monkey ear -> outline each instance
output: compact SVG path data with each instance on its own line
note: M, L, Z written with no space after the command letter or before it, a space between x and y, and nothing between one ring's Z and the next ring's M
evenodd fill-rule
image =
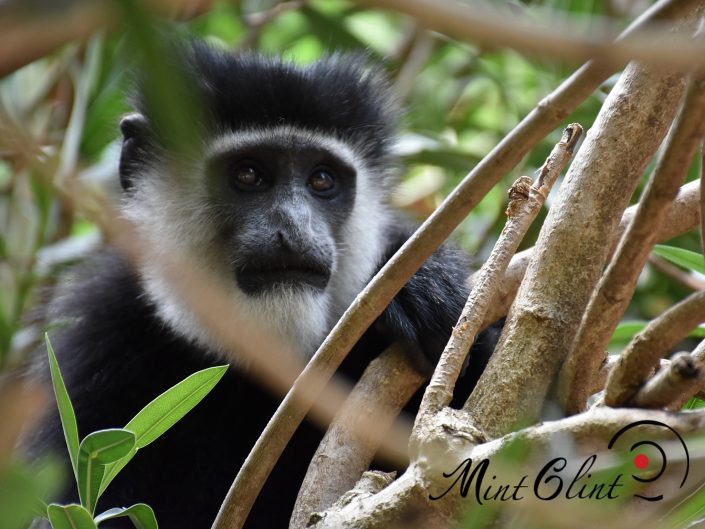
M144 165L149 152L149 125L147 120L141 113L131 113L122 118L120 122L120 127L123 137L122 147L119 166L119 177L122 188L126 191L132 188Z

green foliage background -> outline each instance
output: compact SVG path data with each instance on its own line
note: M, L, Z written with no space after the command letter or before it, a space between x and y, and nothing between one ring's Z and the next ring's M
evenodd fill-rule
M117 160L120 142L117 122L128 110L129 70L138 54L153 42L151 24L166 25L150 18L131 1L119 0L126 19L114 29L98 33L84 43L71 43L0 80L0 372L21 364L40 341L44 330L41 308L61 270L94 251L102 237L91 216L83 214L72 197L73 181L95 186L117 197ZM422 30L412 19L392 13L363 8L344 0L308 0L301 8L285 9L260 26L261 15L275 7L276 1L216 2L209 11L185 22L168 22L169 27L194 34L226 49L250 47L264 54L280 55L304 64L332 51L363 51L386 68L407 113L401 127L399 150L405 168L397 203L421 221L463 177L528 112L579 65L561 64L507 50L487 49ZM472 254L478 266L485 258L504 222L505 191L516 177L535 173L562 132L557 129L487 196L456 231L455 240ZM509 16L515 10L540 20L552 13L589 25L592 15L610 15L625 25L636 14L618 6L642 7L649 2L620 2L608 0L548 0L502 3ZM644 271L627 320L649 320L689 293L689 288L650 266ZM617 75L566 119L566 124L577 120L588 130ZM668 244L699 251L699 233L691 232ZM624 343L637 327L624 326L614 343ZM523 247L533 245L545 211L532 229ZM699 173L699 162L695 162L688 179L692 180ZM188 112L175 120L188 126ZM167 100L172 87L165 83L163 95ZM158 67L159 55L152 55L153 67Z

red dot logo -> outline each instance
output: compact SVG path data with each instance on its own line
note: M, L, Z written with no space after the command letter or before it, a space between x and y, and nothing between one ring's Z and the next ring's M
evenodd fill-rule
M649 457L644 454L639 454L634 457L633 463L636 468L641 470L647 468L649 464Z

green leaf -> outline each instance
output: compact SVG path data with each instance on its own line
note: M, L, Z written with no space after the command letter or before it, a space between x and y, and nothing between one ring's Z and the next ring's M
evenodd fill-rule
M65 505L51 504L47 509L47 515L53 529L96 529L96 525L90 513L82 506L73 504Z
M686 498L671 509L662 526L669 529L680 529L688 527L695 527L698 521L705 519L705 485L701 485Z
M637 321L626 321L620 323L616 328L610 340L610 343L621 343L626 342L632 339L634 335L643 330L649 322Z
M701 254L687 250L679 248L663 245L655 245L653 251L654 253L677 265L692 271L705 275L705 260Z
M75 476L77 479L77 462L79 450L79 441L77 424L74 410L63 380L54 351L49 339L48 334L45 333L45 338L48 354L52 383L57 403L61 422L73 470Z
M145 504L140 503L127 508L113 508L97 516L95 520L97 525L104 521L121 517L129 517L134 526L138 529L158 529L158 524L152 508Z
M228 366L217 366L196 372L160 395L147 405L126 425L125 429L135 433L136 439L135 447L126 457L115 463L106 466L99 494L102 494L109 484L120 471L131 459L138 449L142 448L154 441L190 411L208 394L227 371Z
M87 436L82 442L79 449L78 466L78 487L81 504L93 514L105 470L105 465L122 459L133 450L136 441L134 432L121 429L109 429L95 432Z
M705 400L701 399L697 397L692 397L683 407L684 410L689 410L705 408Z

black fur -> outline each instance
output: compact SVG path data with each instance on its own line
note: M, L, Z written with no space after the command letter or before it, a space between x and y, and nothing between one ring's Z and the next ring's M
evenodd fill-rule
M400 115L400 109L379 67L369 65L365 54L329 55L310 65L301 67L281 59L248 52L233 53L214 49L198 40L180 52L184 56L174 64L174 69L181 72L184 91L200 103L198 115L198 132L207 134L220 131L289 125L311 130L323 131L363 151L367 162L372 166L386 167L389 163L389 150ZM154 87L154 94L143 72L135 80L140 88L132 99L137 111L148 118L156 139L162 143L170 131L160 129L160 118L154 101L165 87Z
M180 336L157 316L154 304L143 288L139 277L115 250L106 249L76 274L80 278L54 306L56 318L64 323L51 336L76 412L81 436L101 428L123 426L146 402L197 370L223 362L206 349ZM366 74L358 59L332 58L303 69L276 60L246 56L238 58L195 44L189 67L211 114L210 130L237 129L266 125L290 124L335 136L364 154L367 164L379 167L380 178L389 178L389 147L397 112L379 75ZM209 529L227 489L279 401L240 370L232 367L210 395L153 445L142 449L110 486L99 502L99 509L145 502L153 507L162 528ZM406 345L420 369L429 372L445 344L467 296L467 261L458 250L445 246L428 259L355 348L345 368L356 376L371 358L395 340ZM302 425L271 476L245 527L265 529L286 528L298 487L322 433L307 423ZM135 195L143 161L152 155L153 139L159 136L147 107L140 107L147 119L134 116L123 121L124 146L119 175L129 198ZM66 452L57 412L53 411L36 434L29 452ZM470 369L459 385L469 392L488 359L496 338L494 331L481 337L471 356ZM394 217L387 232L387 249L380 266L403 244L412 231ZM225 245L240 228L237 224L218 236ZM63 500L77 501L76 490L69 490ZM321 217L334 216L321 207L314 207ZM253 207L247 206L266 216L268 206ZM46 377L46 361L40 360L40 367ZM383 181L381 189L392 187ZM258 266L268 266L254 259Z

